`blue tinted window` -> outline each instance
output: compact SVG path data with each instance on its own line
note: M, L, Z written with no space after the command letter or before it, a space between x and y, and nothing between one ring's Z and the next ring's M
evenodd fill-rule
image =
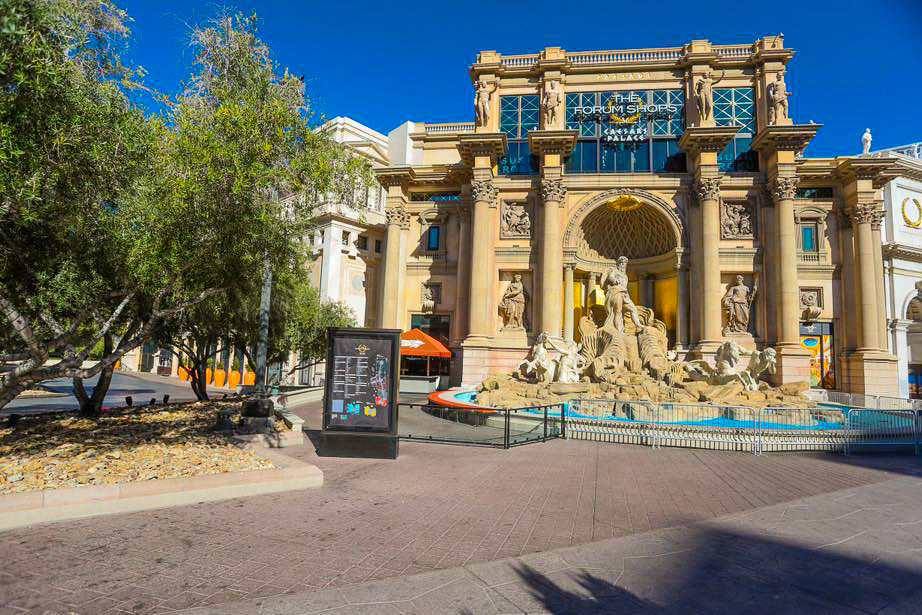
M807 252L812 252L816 251L816 235L815 237L816 229L812 225L802 226L802 240L803 250Z
M427 242L427 250L433 251L437 251L439 249L440 241L440 226L430 226L428 231Z
M507 175L527 175L537 173L537 162L534 156L531 155L529 148L528 143L524 141L518 141L508 143L507 154L500 159L500 173Z

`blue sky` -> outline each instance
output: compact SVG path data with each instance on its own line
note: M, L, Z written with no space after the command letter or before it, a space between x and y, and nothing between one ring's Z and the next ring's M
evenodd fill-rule
M187 43L190 25L215 15L220 5L233 7L262 17L261 33L280 65L307 77L309 91L317 108L327 117L347 115L385 134L405 120L429 122L473 121L472 88L467 69L480 50L490 49L509 54L536 52L546 46L559 46L571 51L676 46L705 37L718 44L749 43L762 36L784 32L786 45L797 52L788 68L791 114L797 123L813 121L825 125L807 151L808 156L850 155L861 151L860 136L866 126L872 128L875 149L922 141L922 0L838 0L686 1L661 0L592 2L588 0L544 2L367 2L363 0L314 2L240 0L225 4L199 0L116 0L134 19L130 58L149 71L148 83L163 92L174 92L189 74L192 55ZM691 6L702 8L700 14L685 14Z

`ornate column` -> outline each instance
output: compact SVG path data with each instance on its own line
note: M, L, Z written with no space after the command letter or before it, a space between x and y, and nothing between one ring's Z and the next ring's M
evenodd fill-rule
M472 220L472 243L469 297L477 299L470 301L468 336L475 338L485 338L493 335L493 303L495 268L495 257L492 212L496 199L497 191L493 183L491 172L479 170L475 172L475 178L471 183L473 205Z
M560 178L550 179L541 179L542 202L544 203L540 260L541 274L541 288L540 329L552 337L559 337L561 333L561 299L562 295L561 278L563 251L561 232L561 204L567 191Z
M880 250L879 244L875 245L873 239L872 223L878 213L877 203L860 203L851 207L848 213L854 230L858 280L858 304L860 311L860 323L859 350L876 350L881 348L878 323L879 318L878 311L877 276L878 272L876 266L875 252Z
M888 316L886 306L886 296L884 286L884 272L881 233L881 227L885 214L881 203L877 203L877 210L871 221L872 241L874 248L874 261L876 287L878 332L879 348L883 350L888 350L887 329Z
M797 177L775 177L768 183L775 207L775 225L776 235L775 239L776 257L778 265L777 270L775 295L779 298L778 305L778 316L777 341L779 346L800 347L800 316L797 259L796 227L794 217L794 199L798 182Z
M696 275L692 300L696 306L695 313L699 319L695 352L702 356L711 354L717 347L722 339L721 326L720 259L719 240L720 226L719 205L721 180L716 156L730 143L737 131L738 127L716 127L712 125L700 125L687 129L680 141L680 147L689 157L689 171L694 174L695 179L692 187L695 195L698 212L691 254Z
M564 266L564 313L563 336L566 341L573 341L574 337L574 267L571 263Z
M384 278L382 298L380 309L382 328L401 328L401 316L399 312L401 279L404 275L405 262L401 253L401 247L404 242L402 236L409 228L410 217L408 211L401 205L395 205L385 208L387 223L385 240L386 244L384 262Z
M467 334L469 301L470 279L471 242L470 238L471 212L467 204L462 202L457 209L459 231L458 236L459 245L458 250L458 261L456 273L456 297L452 337L454 343L460 343Z
M561 297L563 248L561 228L566 191L563 181L563 159L574 147L576 140L576 131L568 130L540 130L529 132L528 139L530 150L540 157L542 178L540 187L543 205L542 228L539 260L541 271L541 293L539 329L553 337L560 337L562 328Z
M677 292L676 346L687 349L689 344L688 333L688 312L689 308L688 295L688 273L685 268L680 265L676 269L678 291Z

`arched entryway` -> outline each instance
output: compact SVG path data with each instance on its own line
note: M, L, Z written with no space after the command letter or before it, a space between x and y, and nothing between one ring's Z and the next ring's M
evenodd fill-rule
M686 343L687 321L683 312L687 303L687 277L682 257L686 243L684 224L673 204L654 194L638 190L619 190L598 194L588 199L575 211L568 224L564 237L565 282L572 283L572 303L565 297L565 336L571 322L573 339L578 340L577 324L582 316L588 315L593 306L605 303L600 283L602 275L615 264L620 255L628 258L629 291L635 303L653 309L657 317L665 323L672 343Z

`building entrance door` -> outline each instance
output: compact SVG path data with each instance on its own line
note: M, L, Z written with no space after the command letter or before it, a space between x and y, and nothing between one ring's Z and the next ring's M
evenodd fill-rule
M811 354L811 375L810 384L812 388L835 389L836 385L834 353L834 343L833 328L831 323L810 323L801 325L801 346Z

